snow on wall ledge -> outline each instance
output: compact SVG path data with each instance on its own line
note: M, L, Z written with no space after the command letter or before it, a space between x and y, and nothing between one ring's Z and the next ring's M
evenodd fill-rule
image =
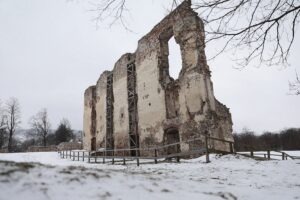
M84 149L89 150L95 150L101 148L112 149L146 147L184 141L194 137L199 137L207 133L214 137L233 141L232 132L232 120L228 107L215 100L209 67L206 62L204 38L204 27L202 21L192 9L189 1L185 1L167 16L139 41L136 52L124 54L116 63L112 71L105 71L100 77L96 85L90 87L85 91L84 100ZM180 48L182 59L182 68L178 79L174 80L169 74L168 49L168 42L173 35ZM229 145L221 142L214 142L209 145L218 150L229 151ZM182 143L179 150L183 152L194 148L189 144ZM198 142L197 146L202 146L205 142ZM141 152L142 156L147 156L146 152Z

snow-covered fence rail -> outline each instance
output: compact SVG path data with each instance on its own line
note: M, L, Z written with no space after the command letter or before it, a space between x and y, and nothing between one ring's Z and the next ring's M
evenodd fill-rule
M286 158L286 160L289 158L293 160L298 159L300 159L300 156L294 156L282 151L276 151L274 152L284 153L284 154Z
M96 151L72 150L58 151L62 159L63 158L68 158L74 161L84 161L98 163L100 159L103 164L108 160L113 164L116 162L121 162L125 165L127 161L134 161L134 159L139 167L140 160L153 160L155 164L162 160L170 160L174 159L178 162L180 162L180 158L186 158L193 157L206 154L206 162L209 162L209 153L216 151L209 146L210 141L220 141L225 143L229 145L230 153L234 153L234 146L232 141L211 137L207 135L202 136L204 137L195 138L184 141L174 143L165 145L145 148L121 149L100 149ZM187 151L181 151L180 145L180 144L184 144L193 145L193 148ZM198 144L203 142L203 140L205 144L199 145Z
M238 154L242 155L247 156L258 159L270 160L275 159L288 160L288 158L293 159L298 159L294 156L292 156L286 153L287 152L279 151L273 151L269 150L263 151L254 151L252 150L248 152L238 152Z

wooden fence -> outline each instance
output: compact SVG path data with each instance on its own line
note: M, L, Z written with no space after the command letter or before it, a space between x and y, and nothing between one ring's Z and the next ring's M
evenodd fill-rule
M270 152L273 152L270 150L256 152L252 150L248 152L250 153L248 154L244 152L242 153L237 153L244 156L252 157L253 158L267 160L271 160L271 156L276 157L281 157L281 160L287 160L289 158L293 160L296 159L300 159L300 157L290 155L285 152L281 151L273 151L278 153L280 154L275 154Z
M210 140L213 141L219 141L229 145L230 153L234 153L233 142L226 140L212 137L205 135L204 137L196 138L191 139L186 141L178 142L166 145L147 148L123 149L112 149L114 150L105 149L97 151L72 150L68 150L58 151L61 157L62 158L66 159L68 158L74 161L84 161L96 163L103 163L110 162L113 164L116 162L121 162L125 165L127 161L136 161L137 166L141 165L140 164L140 159L149 160L153 160L155 164L162 160L170 160L175 159L178 163L181 158L185 158L189 157L202 155L206 154L206 162L209 162L209 152L215 152L215 150L210 148L209 145ZM203 141L203 138L205 142L204 148L203 146L199 146L188 151L181 152L180 148L180 144L194 144L200 141ZM142 156L141 157L139 153L135 154L138 156L130 156L132 151L141 152L149 156ZM170 148L174 151L171 153L167 153Z

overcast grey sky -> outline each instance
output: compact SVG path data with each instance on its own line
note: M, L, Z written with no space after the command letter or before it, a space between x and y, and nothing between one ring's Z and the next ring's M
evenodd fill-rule
M12 96L19 99L22 112L22 128L28 128L28 119L42 108L47 108L54 129L63 117L70 119L73 129L82 129L83 105L83 92L89 86L95 84L101 72L105 70L111 70L114 64L121 55L127 52L134 52L137 46L137 41L162 19L170 1L154 0L130 0L128 7L131 11L131 15L128 19L129 25L133 32L128 32L121 26L116 25L109 29L107 24L102 26L97 30L92 19L94 14L87 10L91 8L87 1L79 0L75 1L55 0L0 0L0 98L3 102ZM235 56L230 54L224 54L209 63L212 73L212 77L216 98L229 107L231 111L235 130L240 131L244 126L261 133L265 130L279 130L289 127L300 127L300 96L287 95L288 91L288 81L295 79L295 68L300 73L299 60L300 42L299 29L290 58L290 66L284 69L280 67L260 67L250 66L242 70L234 69L235 64L231 59ZM180 66L180 59L175 59L173 55L178 55L178 46L174 51L171 47L171 68L172 74L178 73ZM207 55L213 55L215 47L207 46L206 51Z

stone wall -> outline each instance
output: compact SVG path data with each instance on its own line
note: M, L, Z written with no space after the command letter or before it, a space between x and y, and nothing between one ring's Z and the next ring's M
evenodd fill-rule
M139 41L136 52L124 54L117 62L111 72L104 72L95 86L91 86L85 91L84 126L84 148L90 151L92 138L96 137L96 148L111 148L112 144L114 149L141 147L143 148L158 145L167 144L178 141L184 141L194 137L202 137L204 133L216 137L233 141L231 115L228 108L215 99L211 79L211 73L206 61L204 38L204 27L202 21L195 12L191 9L189 1L185 1L167 16ZM169 53L168 42L173 36L180 47L182 59L182 68L178 79L174 80L169 74L169 64L168 57ZM229 145L219 142L211 142L211 146L218 150L229 151ZM108 73L113 75L112 99L108 94ZM194 147L189 144L181 144L180 151L187 151ZM108 99L111 99L113 107L108 109ZM112 142L108 139L112 133ZM147 155L144 151L139 153ZM198 145L203 145L202 141Z

